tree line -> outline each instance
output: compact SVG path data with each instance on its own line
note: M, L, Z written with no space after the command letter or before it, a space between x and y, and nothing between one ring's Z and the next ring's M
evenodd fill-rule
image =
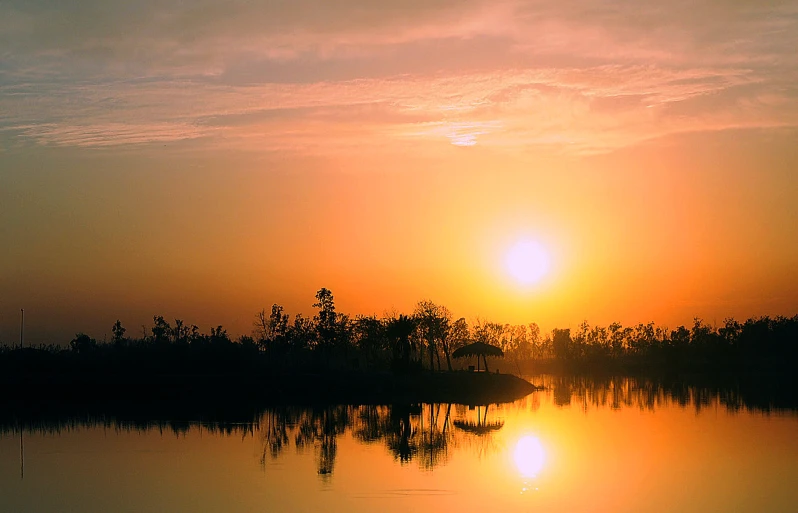
M607 326L591 326L585 321L575 330L557 328L544 335L536 323L513 325L478 320L470 324L464 317L457 318L444 306L428 301L419 301L411 314L388 313L381 317L360 315L353 317L337 311L332 291L323 287L315 294L314 316L297 314L292 317L277 304L256 314L252 333L233 340L222 326L213 327L208 334L179 319L170 322L162 316L154 316L151 328L142 327L141 336L131 336L119 320L111 327L111 341L101 342L83 333L76 334L67 348L48 346L32 350L40 352L37 365L51 364L54 368L65 359L76 362L134 367L140 371L164 369L189 369L193 371L278 369L283 370L392 370L400 372L456 370L469 363L453 361L452 354L457 348L473 342L482 342L501 348L505 354L504 362L498 362L503 371L522 372L562 369L596 369L617 370L654 367L681 370L728 369L739 370L798 370L798 317L754 318L741 322L729 318L718 328L696 319L691 327L680 326L672 330L650 323L627 327L615 322ZM15 348L3 347L0 357L8 363Z

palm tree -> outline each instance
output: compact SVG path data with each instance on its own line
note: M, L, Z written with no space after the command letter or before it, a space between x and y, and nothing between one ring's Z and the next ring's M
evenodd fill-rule
M412 347L410 338L416 328L417 322L414 318L401 314L398 317L389 319L387 325L386 330L393 352L393 365L396 370L405 371L409 370Z

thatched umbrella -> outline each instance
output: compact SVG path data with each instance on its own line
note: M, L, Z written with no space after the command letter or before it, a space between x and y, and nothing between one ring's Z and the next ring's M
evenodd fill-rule
M480 412L480 406L477 406L477 421L455 420L454 425L459 429L475 435L482 436L500 429L504 426L504 421L487 422L487 417L489 405L485 405L484 417Z
M485 366L485 371L488 372L488 367L486 358L487 356L498 357L503 357L504 355L503 351L499 348L495 346L481 342L475 342L462 347L454 351L451 355L455 358L474 356L477 356L477 366L479 371L479 357L482 356Z

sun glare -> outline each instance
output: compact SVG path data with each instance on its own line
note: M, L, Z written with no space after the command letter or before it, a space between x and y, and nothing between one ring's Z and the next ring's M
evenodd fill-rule
M525 477L535 477L542 469L545 462L545 451L539 439L534 436L528 435L521 438L517 444L514 453L514 461L520 473Z
M526 285L530 285L538 282L545 276L549 268L549 261L548 256L544 248L538 243L533 241L525 240L517 243L511 248L507 255L506 260L507 270L514 279L521 284Z

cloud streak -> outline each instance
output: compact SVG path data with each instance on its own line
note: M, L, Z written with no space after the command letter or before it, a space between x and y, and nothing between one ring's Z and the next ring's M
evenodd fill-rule
M678 132L798 126L798 56L798 9L789 3L718 2L660 3L580 1L563 5L532 1L484 2L400 2L385 6L361 1L323 2L307 0L294 3L197 2L186 8L177 3L130 4L82 2L79 8L31 2L1 4L2 62L0 66L0 129L19 144L101 147L199 140L208 148L228 147L248 150L337 151L352 146L382 145L416 139L465 146L477 144L500 147L556 146L578 153L606 152Z

